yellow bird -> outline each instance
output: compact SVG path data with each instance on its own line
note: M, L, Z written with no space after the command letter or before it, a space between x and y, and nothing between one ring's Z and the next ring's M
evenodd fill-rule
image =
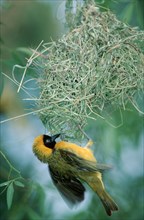
M84 200L84 196L85 188L81 182L81 181L85 181L93 190L99 197L109 217L112 213L112 211L118 211L118 206L110 196L105 190L103 182L101 173L105 170L110 168L109 166L102 164L97 163L96 159L93 154L93 152L88 148L92 145L92 141L89 141L85 147L81 147L73 143L62 141L57 142L55 141L61 134L57 134L52 136L45 135L41 135L35 138L33 145L33 151L34 153L40 161L48 164L49 169L52 180L55 185L64 199L65 199L68 204L72 206L77 204Z

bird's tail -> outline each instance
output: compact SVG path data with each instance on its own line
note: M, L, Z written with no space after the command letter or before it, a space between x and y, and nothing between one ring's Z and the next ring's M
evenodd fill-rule
M107 192L106 193L102 180L101 175L98 171L95 175L92 175L86 178L83 178L94 191L96 192L100 199L105 209L107 214L108 214L110 217L113 211L117 211L118 210L118 206L117 205Z
M103 191L100 195L98 195L106 211L109 216L111 216L112 212L113 211L117 211L118 210L118 206L117 205L107 192L104 190Z

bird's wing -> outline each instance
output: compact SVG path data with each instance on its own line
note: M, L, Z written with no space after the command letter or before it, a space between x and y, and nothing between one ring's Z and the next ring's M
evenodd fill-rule
M84 187L79 180L74 177L69 175L69 174L64 176L64 175L59 174L58 172L51 168L53 167L49 166L49 168L50 174L54 184L57 188L63 198L67 203L70 207L75 205L79 203L84 200L84 195L85 189Z
M108 165L104 164L98 163L97 162L84 159L81 157L80 157L73 153L63 149L59 149L59 153L60 151L61 156L66 162L66 163L71 165L77 168L77 170L79 170L89 172L93 172L98 171L103 172L104 170L111 169L112 167Z

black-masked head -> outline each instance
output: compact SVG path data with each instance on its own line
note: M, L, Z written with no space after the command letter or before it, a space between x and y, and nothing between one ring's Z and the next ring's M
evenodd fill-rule
M56 141L55 141L60 135L61 134L57 134L52 136L44 135L43 136L43 141L45 146L52 149L55 147Z

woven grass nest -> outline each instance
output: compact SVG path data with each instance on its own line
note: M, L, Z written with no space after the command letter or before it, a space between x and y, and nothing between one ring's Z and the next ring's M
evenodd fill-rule
M42 69L38 79L38 83L40 88L40 95L37 101L37 105L40 110L38 115L50 133L62 132L70 138L81 138L83 135L82 131L87 123L87 119L91 118L95 120L99 117L104 119L103 112L108 110L109 106L116 109L121 108L125 109L126 104L130 102L137 106L135 95L138 92L143 90L144 81L144 48L142 48L142 44L144 41L144 32L140 31L136 28L131 28L117 19L116 16L109 11L104 12L100 12L99 8L94 4L90 4L79 9L76 14L77 20L73 29L56 42L43 45L47 49L44 55L40 57L41 60L38 65L42 67Z

